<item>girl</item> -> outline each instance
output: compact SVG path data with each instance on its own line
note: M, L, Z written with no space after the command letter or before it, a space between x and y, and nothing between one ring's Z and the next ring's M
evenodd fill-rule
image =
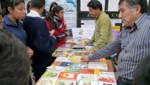
M66 35L67 37L68 33L66 33L66 27L64 23L64 12L62 7L58 5L59 6L54 7L53 12L49 12L47 16L46 17L46 22L48 29L49 30L51 35L55 36L57 40L57 44L56 47L57 49L59 45L60 46L64 44L65 44L66 40Z

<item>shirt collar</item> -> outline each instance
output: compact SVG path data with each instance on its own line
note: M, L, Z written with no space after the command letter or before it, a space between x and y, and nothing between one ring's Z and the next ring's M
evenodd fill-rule
M103 12L102 10L101 13L100 11L96 17L97 20Z
M9 25L13 26L17 26L7 15L3 17L5 18L3 19L6 24ZM17 19L17 23L18 25L18 21Z
M27 15L27 16L34 17L41 17L39 13L34 10L30 10L30 11Z
M125 28L126 30L130 30L130 33L134 32L135 30L140 29L140 27L142 24L143 20L147 19L146 18L146 13L145 13L141 15L135 22L133 26L133 28L129 27L124 26L126 27Z

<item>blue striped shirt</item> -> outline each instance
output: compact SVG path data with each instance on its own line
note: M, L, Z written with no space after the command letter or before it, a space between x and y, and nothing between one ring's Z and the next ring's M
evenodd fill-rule
M125 27L123 29L117 40L101 49L89 56L89 60L99 59L100 58L104 57L108 57L113 54L116 53L120 54L119 55L118 60L118 70L119 76L123 77L124 78L131 79L132 81L133 77L133 72L137 65L139 61L148 55L149 55L150 51L150 16L144 13L135 21L133 28Z

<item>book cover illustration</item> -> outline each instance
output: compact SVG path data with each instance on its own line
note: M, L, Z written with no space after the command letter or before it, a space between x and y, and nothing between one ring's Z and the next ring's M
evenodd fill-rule
M48 66L46 70L49 71L60 72L65 71L65 67L57 66L49 66L49 68Z
M63 48L61 47L57 49L53 52L52 56L59 57L66 57L70 54L68 53L71 53L72 49L68 48Z
M88 55L85 51L81 50L82 51L77 51L73 53L70 57L70 61L72 62L81 63L81 58L85 56L89 56Z
M99 82L95 80L79 80L77 85L99 85Z
M70 80L57 80L55 85L76 85L76 81Z
M77 55L73 55L71 56L70 56L69 60L72 62L77 63L81 63L81 60L82 56Z
M57 79L60 72L59 71L51 70L47 70L42 76L42 78L56 78Z
M107 71L108 69L107 63L105 62L89 62L88 64L88 68L91 69L98 69L103 71Z
M67 57L58 57L54 60L56 61L61 62L71 62L69 58Z
M77 76L78 74L74 72L60 72L59 77L58 75L58 79L62 79L71 80L76 80L77 78Z
M98 76L98 80L103 83L116 84L116 81L115 76L113 72L100 72L100 75Z
M94 74L99 75L100 74L100 70L96 69L80 69L80 74Z
M88 67L87 63L69 63L71 64L65 67L67 72L80 72L80 69L87 68Z
M63 66L61 67L69 66L71 62L64 62L54 61L51 66Z

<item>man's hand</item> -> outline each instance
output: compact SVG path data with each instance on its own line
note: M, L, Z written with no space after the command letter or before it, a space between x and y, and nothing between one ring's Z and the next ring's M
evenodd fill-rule
M29 47L27 47L27 53L29 56L30 58L34 53L34 51Z
M83 62L88 62L89 61L88 56L84 56L86 57L82 57L81 60Z
M95 51L89 50L87 50L86 53L87 54L89 55L93 53Z

